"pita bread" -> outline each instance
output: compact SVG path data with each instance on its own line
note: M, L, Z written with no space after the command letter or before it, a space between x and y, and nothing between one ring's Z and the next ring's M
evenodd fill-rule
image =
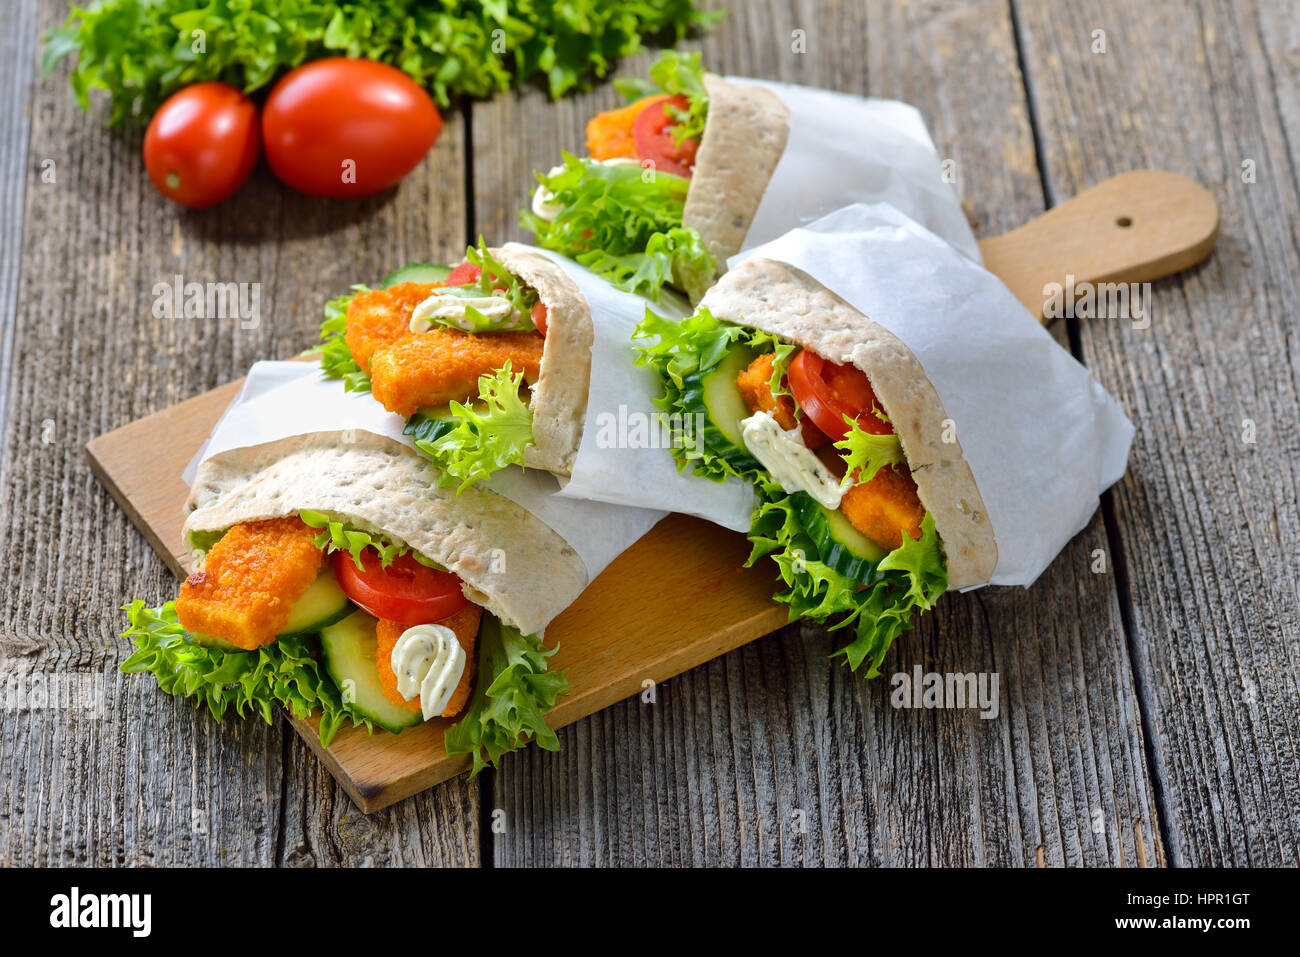
M786 146L790 129L790 110L774 93L760 87L734 84L707 73L703 79L709 95L708 113L683 213L683 225L696 229L717 261L719 273L725 270L726 260L741 249L761 199ZM688 290L694 302L703 291Z
M301 509L310 509L412 548L457 574L464 581L464 595L524 634L540 634L546 625L579 596L589 577L578 553L547 525L509 499L475 485L459 495L437 486L438 471L422 456L393 439L370 432L329 431L306 434L215 455L200 465L186 507L185 532L220 532L238 523L295 515Z
M489 253L515 275L533 287L547 308L547 329L539 378L532 388L530 408L533 414L533 445L525 450L524 466L569 475L578 449L585 419L594 328L590 308L577 286L560 267L545 257L525 250L493 248Z
M947 417L938 394L913 352L891 332L874 322L805 273L784 263L753 257L737 265L706 294L701 304L716 318L777 335L834 362L850 363L867 375L897 433L923 505L932 513L946 553L950 588L964 588L989 582L997 563L997 544L978 488L957 440L944 442Z

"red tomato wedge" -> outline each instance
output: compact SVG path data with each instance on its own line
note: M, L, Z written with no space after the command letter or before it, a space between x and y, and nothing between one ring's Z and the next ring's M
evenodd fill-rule
M545 304L539 300L532 308L530 316L532 321L539 332L544 336L546 335L548 326L547 325L548 310Z
M395 621L407 627L441 621L467 606L470 602L463 596L461 580L456 575L424 566L407 554L394 559L387 568L383 567L378 553L372 547L361 551L362 569L358 569L349 553L340 551L334 554L333 569L340 586L349 599L375 617Z
M444 284L450 287L468 285L479 281L481 277L481 267L470 263L462 263L451 270Z
M844 417L854 420L862 431L873 434L890 434L894 429L872 411L880 406L865 374L851 365L842 365L830 362L805 348L799 352L791 362L788 371L788 380L796 401L812 422L834 441L842 440L850 429Z
M669 107L684 112L690 107L685 96L675 96L654 102L638 114L633 125L633 136L637 151L642 160L652 160L655 169L686 177L691 177L699 141L689 138L676 143L673 131L674 123L667 111Z

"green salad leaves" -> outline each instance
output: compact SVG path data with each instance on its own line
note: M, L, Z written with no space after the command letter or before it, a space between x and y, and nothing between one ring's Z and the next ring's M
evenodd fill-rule
M649 309L634 333L634 340L648 343L636 346L638 366L648 366L658 374L664 391L655 401L672 428L672 450L681 471L689 466L693 474L719 483L732 476L755 478L767 474L749 452L715 428L706 428L702 435L688 436L684 433L685 424L709 420L701 379L716 368L734 347L746 348L755 356L769 351L774 354L773 375L769 383L774 395L789 394L784 382L786 370L797 348L767 333L714 319L708 309L701 307L692 315L678 322L660 317Z
M446 570L439 565L405 544L394 542L383 537L357 528L351 524L332 520L324 513L308 509L299 509L299 516L306 526L319 530L319 534L313 539L313 544L328 555L338 551L348 552L358 570L365 569L359 555L367 548L373 548L380 558L382 567L387 567L399 556L409 554L416 561L425 566L441 570Z
M699 11L694 0L567 0L563 3L536 3L517 0L273 0L96 0L84 7L73 7L64 25L47 35L42 64L47 73L66 56L76 57L70 80L78 102L87 107L91 90L103 90L111 97L111 126L130 118L147 118L170 93L195 82L218 79L249 92L262 88L288 69L313 59L331 56L361 57L392 64L426 87L444 108L457 96L486 97L533 79L542 81L555 98L606 75L613 61L640 51L643 36L677 42L690 30L716 21L722 13Z
M522 635L515 629L502 625L494 616L485 616L479 636L476 685L466 714L444 734L447 754L469 754L473 756L472 778L489 765L495 765L501 755L534 740L538 746L551 751L559 751L559 739L544 717L560 695L569 693L569 684L564 674L547 672L548 660L559 648L545 650L539 637Z
M369 374L360 368L345 340L347 310L356 293L370 291L365 285L356 284L351 287L351 293L329 300L324 307L325 318L320 327L320 344L309 351L319 353L321 367L326 377L343 379L345 391L369 392L371 388L371 380Z
M524 372L513 373L508 360L502 368L490 375L479 376L479 403L469 404L453 401L448 404L454 425L436 438L414 438L413 446L436 464L442 473L441 483L447 485L459 483L458 492L510 465L523 465L526 448L533 443L533 415L520 392ZM418 436L416 429L409 421L405 434Z
M520 210L521 226L534 233L538 245L570 257L621 289L658 299L663 284L675 285L694 294L703 292L711 282L717 265L696 229L682 226L682 214L690 180L667 172L644 169L635 164L607 164L563 152L563 166L550 174L538 175L539 188L548 191L547 207L555 216L550 220L529 209Z
M123 607L130 624L122 636L131 639L136 649L120 666L125 673L150 672L163 692L193 699L197 708L206 704L213 717L220 720L231 706L241 718L251 711L271 724L275 710L281 706L300 719L320 709L319 737L326 747L346 720L373 731L371 722L353 711L344 701L339 690L318 661L319 643L315 636L283 637L254 651L229 652L198 645L186 640L186 632L177 619L174 601L152 609L138 599Z

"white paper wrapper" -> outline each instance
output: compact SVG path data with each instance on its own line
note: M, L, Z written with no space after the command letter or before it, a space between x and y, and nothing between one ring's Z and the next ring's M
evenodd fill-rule
M1053 339L999 280L889 205L856 205L843 208L772 242L733 257L731 265L754 255L785 262L806 272L901 339L917 357L940 396L980 491L997 540L998 561L991 583L1029 586L1092 516L1101 492L1123 476L1134 429L1126 416L1090 373Z
M340 381L325 378L314 363L265 361L254 364L237 399L226 410L209 439L187 467L183 479L191 485L199 464L205 459L231 449L254 446L300 434L353 429L387 436L410 447L411 440L402 434L404 419L387 411L368 393L346 393ZM492 490L522 506L554 530L579 553L591 580L667 513L643 508L621 508L594 501L560 497L556 480L550 473L512 468L498 473L487 484Z
M741 77L726 77L727 81L764 87L777 95L791 110L791 127L787 145L762 198L741 250L748 250L848 204L886 202L930 230L978 264L983 260L954 186L943 181L939 156L920 113L913 107L898 101L861 97L813 88Z
M698 515L735 530L746 531L756 502L752 484L736 480L720 483L703 482L677 470L674 458L662 441L661 430L655 426L657 410L653 400L660 392L657 376L647 368L636 368L632 337L636 325L643 319L648 302L643 298L614 288L578 264L558 254L517 243L509 246L539 253L559 265L578 286L591 308L594 328L590 383L584 430L570 479L563 486L560 496ZM651 307L664 318L679 319L690 313L686 302L665 292L664 298ZM645 437L652 444L640 445Z

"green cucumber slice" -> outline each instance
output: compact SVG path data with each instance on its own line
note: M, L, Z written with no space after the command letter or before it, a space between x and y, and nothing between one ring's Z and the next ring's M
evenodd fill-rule
M684 377L679 407L687 410L703 408L706 420L699 441L738 472L761 470L762 466L750 453L744 443L740 422L751 414L735 380L758 354L746 346L737 345L731 347L717 364L703 373L695 373Z
M387 731L397 733L421 723L422 714L397 706L384 695L376 663L377 640L375 629L377 620L362 610L358 610L321 631L320 638L326 669L339 688L352 710Z
M799 519L815 546L819 560L844 576L864 584L871 584L882 577L878 567L881 560L889 553L857 530L840 510L828 509L804 492L794 492L792 497Z
M277 637L293 636L320 632L323 628L340 620L350 612L351 604L336 580L331 564L327 561L317 578L292 607L284 629Z
M402 283L411 282L423 284L440 283L444 282L451 273L451 267L439 264L417 263L411 263L391 272L385 276L380 285L380 289L387 289Z

